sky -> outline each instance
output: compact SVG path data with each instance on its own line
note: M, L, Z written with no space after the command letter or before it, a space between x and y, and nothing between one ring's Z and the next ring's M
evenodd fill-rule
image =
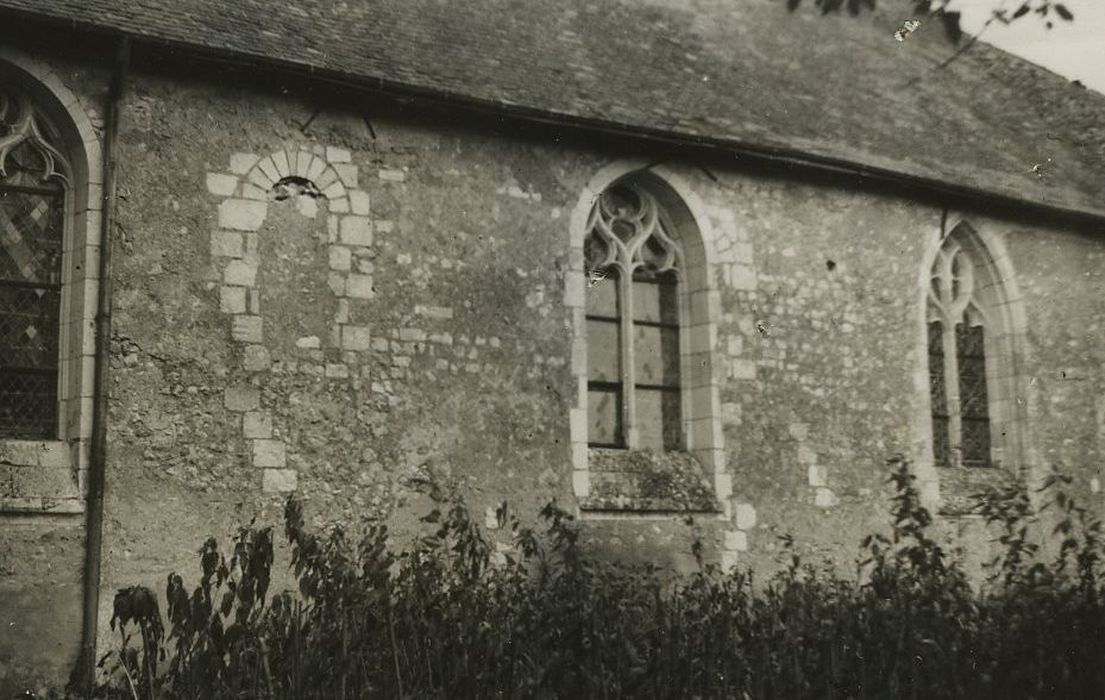
M1007 26L995 21L979 36L981 40L1036 63L1073 80L1077 79L1090 88L1105 94L1105 0L1060 0L1075 17L1070 23L1054 16L1053 26L1049 31L1038 16L1030 13ZM1019 0L954 0L954 8L962 12L962 25L965 31L976 35L994 8L1004 7L1010 15L1020 4Z

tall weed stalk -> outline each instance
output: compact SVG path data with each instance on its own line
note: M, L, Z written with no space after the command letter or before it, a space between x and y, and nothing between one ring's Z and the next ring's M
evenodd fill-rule
M748 571L724 571L704 561L696 573L678 578L647 565L625 566L588 558L573 516L551 503L540 512L541 527L528 528L503 505L497 513L499 532L510 534L510 546L495 546L459 499L444 497L424 519L428 534L401 552L391 546L386 526L373 524L354 540L338 526L320 534L306 527L301 503L289 498L283 517L298 589L269 597L273 531L251 525L238 531L228 558L211 538L198 550L199 580L189 594L182 576L169 574L165 596L168 625L166 634L156 596L147 589L124 589L115 600L121 647L104 660L99 697L122 698L848 698L1037 698L1105 696L1105 590L1101 581L1102 524L1070 497L1067 479L1057 474L1044 485L1044 496L1058 542L1050 550L1031 540L1041 521L1023 484L979 494L979 510L992 529L1001 553L990 563L987 584L978 592L930 532L932 517L922 505L906 460L895 458L887 465L894 490L890 528L862 540L858 577L846 578L793 556L779 573L758 583Z

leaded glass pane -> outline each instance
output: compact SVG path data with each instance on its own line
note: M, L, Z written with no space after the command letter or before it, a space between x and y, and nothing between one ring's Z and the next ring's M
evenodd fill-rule
M934 464L941 466L950 466L951 462L950 457L949 418L946 416L941 416L933 415L933 440Z
M951 291L953 299L959 298L962 282L962 268L963 262L962 255L957 251L952 260L951 272L952 280L952 286Z
M0 438L50 439L57 435L57 378L64 208L63 192L57 181L44 179L50 165L27 141L8 152L4 165L7 174L0 182Z
M637 415L640 431L641 448L659 450L675 450L681 448L681 397L679 391L652 389L637 387L636 396Z
M634 380L636 384L657 385L674 388L680 385L679 329L648 325L634 324L635 375Z
M0 282L36 283L46 285L59 285L63 213L62 201L59 196L8 190L0 182Z
M618 281L612 270L610 273L600 273L592 275L586 295L587 307L587 315L615 318L619 316L617 299Z
M593 446L619 447L623 445L621 425L620 386L599 388L591 387L588 392L588 443Z
M643 321L653 323L678 324L678 308L677 287L674 279L670 276L664 276L658 281L634 279L633 286L634 302L633 309L635 321Z
M660 322L661 317L660 289L658 285L650 281L643 281L635 279L632 284L634 321Z
M587 347L589 378L593 381L621 382L621 372L620 325L616 322L587 319Z
M946 372L943 348L943 324L938 321L933 321L928 326L929 376L933 431L933 440L934 462L939 465L950 465L949 415L945 381Z
M57 404L57 373L49 372L39 374L22 371L10 372L0 367L0 438L35 439L51 439L56 436Z
M19 368L38 370L55 370L58 352L58 312L60 301L60 294L58 289L27 286L10 286L0 281L0 368L8 369Z
M970 466L990 466L990 425L988 407L983 326L962 324L956 327L956 338L958 362L962 432L962 456L964 464Z

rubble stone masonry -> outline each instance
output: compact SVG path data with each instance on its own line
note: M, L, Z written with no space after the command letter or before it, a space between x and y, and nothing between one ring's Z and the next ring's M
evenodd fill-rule
M387 520L399 539L413 535L429 505L424 483L454 484L474 513L492 512L502 501L529 519L550 499L579 513L592 551L684 569L694 566L690 542L700 537L708 560L770 572L779 563L782 536L793 536L797 552L851 570L860 537L887 524L886 458L899 452L913 459L929 502L937 508L948 488L928 449L922 271L946 227L963 220L1001 245L1016 276L1026 326L1018 356L1030 477L1055 464L1069 472L1088 503L1100 508L1105 425L1105 230L1051 226L1024 217L954 208L840 182L672 157L534 131L528 134L350 98L348 105L320 104L295 92L138 69L132 76L123 103L118 162L119 174L100 631L106 644L112 594L119 587L141 584L161 591L169 571L195 576L197 548L208 535L224 541L249 520L278 525L287 494L301 497L315 525ZM617 164L640 162L682 198L702 237L710 306L700 351L711 366L705 401L715 452L701 471L716 506L691 514L578 507L592 484L585 444L573 439L585 351L578 325L585 285L571 221L597 173ZM16 471L56 457L0 442L0 638L0 691L64 678L78 645L83 511L45 514L19 505L48 488ZM92 114L100 109L105 87L102 73L39 56ZM986 534L971 518L942 517L939 524L961 547L981 546ZM279 551L276 569L286 571L287 551Z

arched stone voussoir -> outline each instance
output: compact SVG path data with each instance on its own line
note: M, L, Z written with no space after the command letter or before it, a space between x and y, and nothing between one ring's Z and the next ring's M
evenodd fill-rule
M270 192L278 183L292 181L308 184L320 196L329 200L333 211L349 211L348 188L357 185L357 167L350 163L330 163L323 154L305 147L289 147L262 158L250 169L245 178L246 183L252 185L265 192Z

